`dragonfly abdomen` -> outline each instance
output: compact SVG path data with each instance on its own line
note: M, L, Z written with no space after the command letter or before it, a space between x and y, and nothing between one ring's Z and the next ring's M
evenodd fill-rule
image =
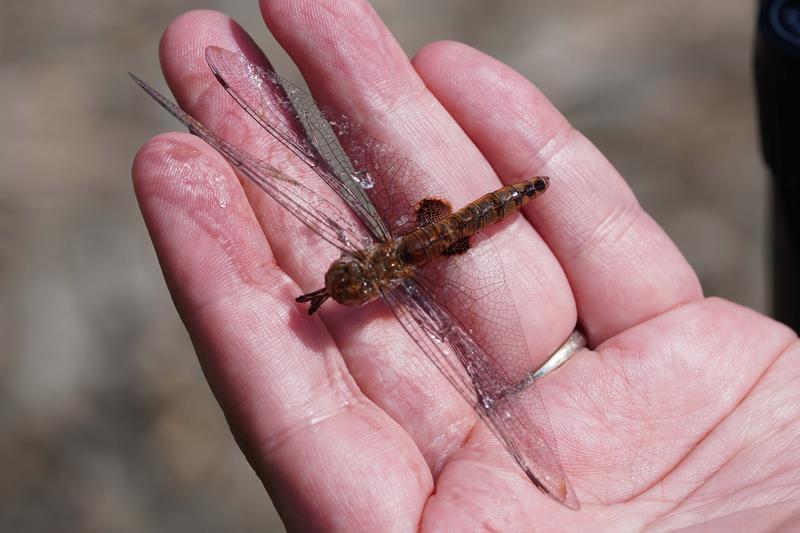
M400 238L398 245L398 251L405 262L420 266L453 249L454 245L467 239L490 225L498 222L518 211L532 199L542 194L549 186L549 178L542 176L534 178L506 186L488 194L460 209L435 221L430 222L416 230ZM469 247L465 245L460 251L464 251Z

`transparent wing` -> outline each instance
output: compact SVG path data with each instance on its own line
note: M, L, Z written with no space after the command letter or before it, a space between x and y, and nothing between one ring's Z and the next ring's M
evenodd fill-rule
M438 188L434 179L422 168L392 145L375 139L358 124L344 115L325 109L325 113L340 145L361 176L368 176L372 186L365 191L395 238L417 229L416 210L416 203L422 199L431 197L446 198L452 196L446 191Z
M255 65L244 56L212 45L206 49L206 59L212 71L222 85L240 106L244 109L267 131L291 151L311 169L346 202L378 241L385 241L392 237L390 230L369 199L365 190L374 184L370 175L356 168L344 152L332 128L333 119L326 116L317 106L312 96L275 73ZM350 120L342 116L335 120L339 122Z
M442 306L416 281L409 279L392 289L385 291L384 296L403 327L437 368L476 412L503 444L534 485L557 501L572 508L578 508L578 501L563 472L557 453L556 445L542 400L534 384L521 391L517 390L516 384L480 345L448 309Z
M534 370L522 324L514 302L514 298L506 279L502 256L485 232L472 236L470 249L464 254L438 258L421 269L417 276L418 280L427 290L429 296L446 309L467 329L479 345L492 348L488 354L496 365L503 368L507 376L520 381Z
M445 198L445 191L436 189L426 171L392 145L375 139L351 118L330 108L317 106L312 96L277 74L255 65L242 55L216 47L207 47L206 57L212 71L223 86L240 106L244 109L267 131L287 147L343 199L378 241L385 241L414 230L414 203L419 199L432 196Z
M223 155L239 172L251 180L294 216L326 241L344 252L354 253L359 250L358 244L361 239L361 233L339 209L322 196L256 157L239 149L222 139L132 73L133 80L163 107L185 125L190 132L201 138Z

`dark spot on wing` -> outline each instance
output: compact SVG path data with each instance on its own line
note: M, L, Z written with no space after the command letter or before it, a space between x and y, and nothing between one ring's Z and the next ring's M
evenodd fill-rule
M447 201L436 198L426 198L417 203L416 207L417 221L418 227L423 227L447 217L452 213L452 207Z
M471 245L470 239L468 236L457 241L449 247L445 249L442 253L442 255L447 256L459 255L464 253L470 249Z

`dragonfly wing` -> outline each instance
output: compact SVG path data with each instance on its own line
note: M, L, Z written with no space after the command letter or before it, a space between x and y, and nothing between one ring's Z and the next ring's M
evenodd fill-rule
M385 241L415 229L415 201L428 197L447 198L447 192L437 189L426 171L391 144L377 140L355 121L346 115L327 107L318 107L312 96L274 72L259 67L242 55L216 47L207 47L206 57L211 69L226 90L260 125L293 152L344 200L378 241Z
M198 136L218 151L239 172L251 180L299 220L329 243L346 253L354 253L359 250L360 232L338 208L322 196L256 157L235 147L218 136L139 78L131 74L132 78L154 99L188 128L190 132Z
M508 385L512 386L528 377L535 369L517 308L505 274L503 262L504 256L500 254L493 242L484 232L470 237L470 248L463 254L437 258L421 269L417 280L428 290L428 294L441 306L449 310L471 334L478 344L492 348L489 354L494 364L503 368L511 381Z
M560 503L572 508L578 508L579 503L564 473L558 458L556 445L542 400L534 384L513 395L509 389L510 379L448 309L436 302L424 287L410 278L397 286L384 292L384 296L403 327L435 366L471 406L503 444L534 485Z
M373 137L360 125L345 115L336 113L332 110L324 109L342 149L350 159L358 174L373 185L365 191L388 226L392 235L396 237L417 229L417 202L426 198L447 198L451 192L438 187L435 180L411 158L389 143L383 142Z
M369 186L344 152L333 131L329 120L317 106L312 96L275 73L255 65L244 56L218 47L211 46L206 49L206 59L212 71L221 84L240 106L244 109L268 132L285 146L309 167L344 200L378 241L391 239L391 232L369 199L364 187Z

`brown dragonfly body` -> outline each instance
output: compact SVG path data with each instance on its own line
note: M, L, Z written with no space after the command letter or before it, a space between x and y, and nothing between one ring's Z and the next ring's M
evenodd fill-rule
M325 287L297 298L297 302L310 302L309 314L313 314L328 297L341 304L351 306L361 305L378 297L383 289L394 287L403 279L412 277L418 268L426 265L441 255L453 255L465 252L469 247L469 238L480 231L518 211L532 199L546 191L550 180L544 176L538 176L531 179L504 187L487 194L452 214L448 203L437 199L425 199L416 205L418 229L396 239L380 243L359 253L346 255L332 263L325 276Z

